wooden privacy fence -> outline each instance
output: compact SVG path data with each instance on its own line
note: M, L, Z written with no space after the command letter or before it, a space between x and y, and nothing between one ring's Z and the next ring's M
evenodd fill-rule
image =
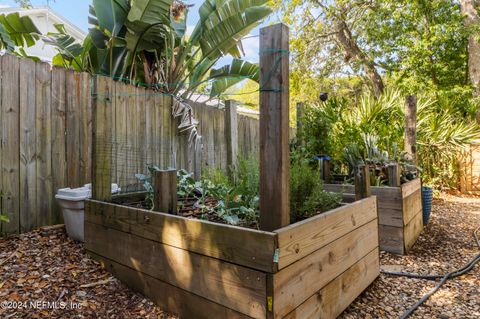
M464 152L462 157L460 159L460 163L461 177L460 182L461 192L465 194L469 194L480 195L480 141L476 141L467 147Z
M43 226L61 222L60 211L54 200L55 190L65 187L78 187L91 182L92 158L92 99L93 79L89 74L54 68L47 64L6 55L0 57L0 146L0 192L4 194L0 204L0 211L8 215L10 223L0 223L0 234L22 233ZM151 163L165 167L174 166L192 171L207 167L227 168L227 140L225 132L225 111L193 102L194 115L200 120L199 130L202 138L200 147L196 149L188 144L188 135L179 133L177 127L178 123L171 117L171 98L140 88L106 79L111 89L111 111L113 144L112 151L112 175L121 188L126 191L139 186L134 174L146 172L146 166ZM259 124L257 119L238 114L238 147L240 156L258 153Z

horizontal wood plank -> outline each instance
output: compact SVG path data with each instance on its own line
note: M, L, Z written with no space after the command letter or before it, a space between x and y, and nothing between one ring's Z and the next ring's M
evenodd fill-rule
M409 224L405 226L404 231L404 239L405 253L408 253L415 243L422 232L423 230L423 214L421 210L417 215L413 217Z
M266 314L266 275L258 271L224 262L217 259L204 256L171 246L163 244L106 227L86 222L85 227L86 249L96 254L112 260L162 281L210 300L222 304L229 308L255 318L264 318Z
M372 194L378 197L382 196L388 200L385 202L393 202L397 200L402 200L402 195L400 187L376 186L371 186ZM346 184L324 184L324 188L326 191L340 193L355 194L355 186Z
M404 245L404 240L403 227L398 227L382 225L379 225L379 236L380 248L381 250L397 254L405 254Z
M312 296L300 306L283 318L285 319L333 319L340 315L379 275L379 252L377 248L359 261Z
M376 219L338 239L326 246L305 257L276 274L273 275L274 307L274 318L282 318L292 310L296 308L335 278L345 271L373 250L378 248L378 223Z
M421 189L421 182L420 178L416 178L416 179L404 184L401 186L402 192L402 197L405 198L409 196L413 193L419 189Z
M247 319L252 317L247 316L184 290L171 285L134 269L127 267L109 259L90 252L89 254L96 260L109 272L119 279L129 287L147 297L157 304L161 309L169 313L175 314L181 318L192 318L205 319L218 318Z
M412 193L407 197L403 199L403 219L404 225L405 225L409 224L412 219L420 212L422 211L422 196L421 189L419 188L414 192Z
M107 203L92 201L87 201L86 208L86 221L143 237L152 240L179 248L266 272L274 273L274 257L276 246L276 234L193 219L189 219L177 216L164 214Z
M400 208L388 208L382 207L381 203L379 202L378 206L379 214L379 224L382 225L398 227L403 227L404 223L403 218L403 210L400 206ZM401 201L400 203L399 201L400 205L401 207Z
M323 214L295 224L288 226L277 231L279 251L278 269L282 269L330 243L369 222L377 219L377 202L376 197L371 197L336 209Z

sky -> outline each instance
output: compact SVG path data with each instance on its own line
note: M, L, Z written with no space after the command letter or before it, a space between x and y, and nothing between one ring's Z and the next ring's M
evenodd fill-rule
M91 0L51 0L49 6L55 11L84 31L88 33L88 10ZM245 59L252 62L258 62L259 58L259 38L256 37L245 39L243 42L245 53ZM203 1L204 0L184 0L185 3L195 5L189 10L188 21L188 30L192 31L198 19L198 10ZM47 6L47 0L32 0L33 6ZM13 6L17 6L13 0L0 0L0 5ZM252 30L250 36L259 35L259 28ZM219 64L224 64L228 63L229 59L223 59Z

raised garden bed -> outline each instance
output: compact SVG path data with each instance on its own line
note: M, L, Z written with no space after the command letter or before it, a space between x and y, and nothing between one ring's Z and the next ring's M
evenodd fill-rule
M378 201L379 237L381 250L398 254L407 254L414 244L423 230L421 187L421 180L418 178L398 187L371 187L372 194L376 196ZM339 192L343 193L345 202L349 202L355 199L355 187L351 185L325 184L325 190L333 192Z
M98 201L88 201L86 207L85 242L89 254L130 287L149 297L166 310L187 318L335 318L379 275L378 223L376 197L370 197L272 232L266 232L191 219Z

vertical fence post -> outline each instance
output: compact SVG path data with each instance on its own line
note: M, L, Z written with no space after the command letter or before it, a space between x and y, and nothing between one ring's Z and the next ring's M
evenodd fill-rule
M92 198L98 200L107 202L111 201L112 195L111 185L112 181L112 174L111 170L112 166L112 118L113 114L111 90L112 81L108 78L104 77L96 77L93 79L94 83L93 111L93 129L92 170Z
M410 159L416 163L416 133L417 111L417 100L416 96L408 96L406 100L405 117L405 151L408 155Z
M303 146L305 141L304 142L304 137L302 133L302 119L303 115L304 103L300 102L298 102L296 106L297 127L297 131L296 131L298 143L301 146Z
M400 171L398 163L394 163L396 164L391 164L387 166L388 178L389 186L392 187L400 187L401 185L401 178Z
M237 102L228 99L225 103L225 129L227 148L227 168L231 177L237 166L238 154L238 132L237 109Z
M368 165L360 165L356 168L355 173L355 196L357 201L371 196L370 172Z
M331 173L330 160L325 158L325 159L322 160L322 180L326 183L330 183L331 181Z
M177 170L163 170L161 171L156 171L153 176L154 198L154 210L158 212L177 215Z
M272 231L288 225L290 221L289 196L289 171L290 167L289 154L289 30L285 24L278 24L261 29L260 34L260 168L260 229L267 231Z

